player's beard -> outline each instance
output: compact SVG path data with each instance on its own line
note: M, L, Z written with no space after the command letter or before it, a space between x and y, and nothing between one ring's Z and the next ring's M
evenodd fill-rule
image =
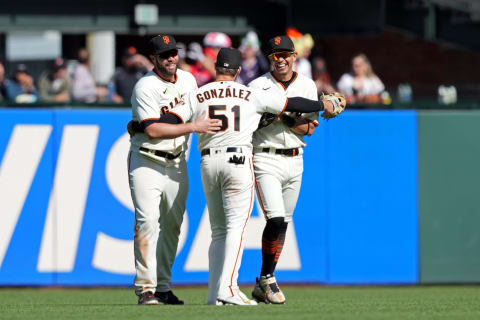
M176 74L178 65L178 58L176 61L172 62L165 61L162 63L160 62L158 56L156 62L156 67L159 73L163 76L167 78L174 76ZM173 64L176 66L174 68L170 68L165 65L169 65Z
M178 65L175 65L175 67L173 71L165 66L161 64L158 64L157 67L158 71L163 75L166 77L170 77L175 75L177 70Z

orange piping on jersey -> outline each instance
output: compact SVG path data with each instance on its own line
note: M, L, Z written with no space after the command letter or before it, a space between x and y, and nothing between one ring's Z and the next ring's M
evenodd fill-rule
M299 72L295 73L295 77L294 78L291 82L290 84L291 84L296 80L298 76L298 73Z
M287 90L285 89L287 89L279 79L277 79L273 73L274 72L270 72L270 73L275 80L282 86L285 91Z
M285 111L288 104L288 98L287 96L285 104L282 110L279 115L282 115Z
M176 113L172 111L169 111L169 113L174 115L178 117L182 122L182 123L186 123L185 122L181 116Z
M154 71L156 75L164 81L167 82L175 84L177 82L178 78L178 76L176 72L174 76L174 81L172 81L168 79L163 76L158 72L157 71L156 69L152 70Z
M274 72L270 72L272 76L284 89L286 91L287 89L279 79L275 77L276 76L272 73ZM294 77L292 81L289 83L291 84L297 79L298 75L298 73L296 72Z
M161 119L159 118L148 118L143 120L139 123L142 123L148 121L155 121Z
M233 270L231 276L231 278L229 288L233 298L234 294L234 293L232 289L233 281L233 277L235 273L236 264L237 264L242 245L243 237L245 229L246 226L249 219L253 204L254 188L252 184L251 198L249 208L247 215L242 231L239 248L237 252L237 254ZM252 180L254 179L254 175L252 167L251 159L249 159L249 166L251 170L252 174Z

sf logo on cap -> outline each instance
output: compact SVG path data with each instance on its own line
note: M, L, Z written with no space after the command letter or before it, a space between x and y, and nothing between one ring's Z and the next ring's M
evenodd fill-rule
M274 44L278 46L280 44L281 40L281 38L279 37L275 37L274 40Z
M163 36L162 38L164 42L164 43L168 45L170 41L169 37L167 36Z

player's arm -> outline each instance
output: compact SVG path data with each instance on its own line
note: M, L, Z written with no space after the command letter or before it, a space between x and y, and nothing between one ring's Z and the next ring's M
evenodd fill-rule
M144 128L145 134L151 139L168 139L180 137L180 136L192 133L202 133L213 134L221 128L221 121L217 119L207 119L204 112L196 121L184 123L181 117L173 113L168 113L155 122L150 124Z
M307 118L301 117L302 116L297 117L293 117L285 114L281 114L281 119L285 125L287 125L290 129L292 131L297 134L311 136L314 132L315 128L319 125L313 121Z
M288 97L273 94L269 94L260 90L255 90L251 90L255 92L253 96L255 100L254 103L257 107L257 112L261 113L268 112L275 114L282 114L286 111L301 113L309 113L321 111L325 111L325 113L329 114L334 112L334 102L329 100L321 101L312 100L300 97L294 97L286 98ZM340 103L339 101L335 101L336 103Z
M304 98L300 97L292 97L287 99L286 105L284 111L296 112L303 113L309 113L314 112L325 111L328 113L334 113L334 106L333 102L329 101L317 101Z
M291 131L299 135L305 135L310 136L314 133L315 129L318 125L318 113L312 113L308 114L297 115L296 117L292 117L282 113L282 119L283 123L289 127ZM304 87L306 91L304 97L313 100L318 101L318 97L317 88L314 82L309 79L305 81Z

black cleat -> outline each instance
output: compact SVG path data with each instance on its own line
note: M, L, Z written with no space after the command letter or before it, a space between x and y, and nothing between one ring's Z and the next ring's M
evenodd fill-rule
M158 301L159 302L170 305L184 305L184 301L178 299L178 297L174 295L172 291L170 290L171 291L163 292L155 292L154 296Z

